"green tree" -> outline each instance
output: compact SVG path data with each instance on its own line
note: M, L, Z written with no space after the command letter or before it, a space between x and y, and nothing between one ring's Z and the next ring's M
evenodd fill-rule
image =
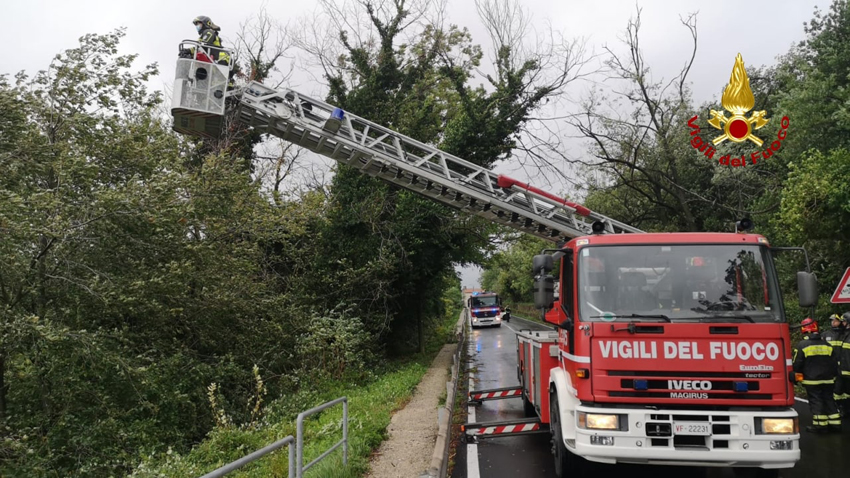
M805 247L809 253L813 268L818 275L824 293L831 294L846 268L850 266L850 254L845 229L850 222L850 152L842 148L823 153L816 151L789 165L790 171L782 196L781 210L775 219L775 230L784 232L780 237L780 241Z
M183 169L186 152L168 126L155 116L161 97L146 90L143 83L157 71L152 65L135 71L132 55L117 54L122 32L82 37L79 46L58 55L47 71L0 82L0 170L0 354L0 408L9 439L0 443L0 474L7 476L77 475L109 477L130 469L143 453L174 447L181 451L201 439L216 423L206 399L206 387L216 382L235 424L255 419L256 411L244 405L255 391L254 365L266 378L272 393L292 384L283 378L299 368L290 351L311 314L291 292L305 289L297 280L277 274L284 266L298 277L309 267L306 258L315 255L311 232L322 223L324 201L311 195L299 203L270 204L240 164L227 155L205 156L200 168Z
M362 41L367 32L340 31L341 50L339 68L326 71L330 87L328 102L423 142L434 144L481 166L489 166L509 154L530 114L568 82L576 59L569 57L554 80L543 82L539 76L545 65L539 58L522 60L511 44L499 43L495 76L489 78L490 89L468 85L475 68L480 65L482 53L465 30L429 24L414 32L416 16L422 14L428 3L397 0L381 4L366 1L363 5L375 42ZM322 235L325 246L336 253L319 266L323 278L334 277L324 304L359 301L357 305L371 318L366 324L388 344L424 344L422 337L422 316L436 310L443 288L443 278L455 263L479 261L494 227L479 219L466 217L441 205L400 190L341 166L334 178L328 228ZM360 15L365 12L340 12L328 2L324 3L334 17ZM401 44L402 33L413 40Z
M484 289L497 292L506 302L531 302L533 289L532 260L535 255L540 254L541 250L553 247L551 243L532 236L522 235L505 249L493 254L485 263L481 278L481 284Z

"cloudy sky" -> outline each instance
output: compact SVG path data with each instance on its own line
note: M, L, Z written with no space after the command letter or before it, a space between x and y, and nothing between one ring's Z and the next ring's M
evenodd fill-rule
M815 7L827 10L831 0L775 0L771 1L709 0L645 0L638 2L631 0L519 0L539 32L548 24L568 37L585 38L590 49L600 52L605 45L622 53L622 33L638 4L642 10L641 46L654 79L668 79L676 75L689 57L691 47L689 34L679 21L679 17L698 12L699 48L690 77L695 100L699 102L719 97L731 71L735 55L740 52L748 66L770 65L792 45L804 38L803 23L811 19ZM268 14L295 29L306 29L318 7L314 1L274 0L208 0L201 2L98 0L34 0L20 1L4 0L5 25L0 32L0 42L6 51L0 74L12 74L24 69L30 73L46 68L56 53L75 46L79 37L87 33L105 33L121 26L128 28L121 51L140 54L139 64L158 63L161 75L150 87L164 90L171 81L178 41L196 36L191 20L198 15L209 15L221 28L226 46L241 24L265 7ZM489 44L472 0L448 0L447 21L470 29L474 41L485 46ZM324 93L322 85L314 81L315 76L301 70L295 59L286 59L282 67L296 66L292 87L318 96ZM463 271L463 285L474 286L478 275L474 267ZM570 96L581 97L583 85L576 84ZM581 144L576 143L570 154L581 154ZM498 167L505 171L513 171L509 163Z

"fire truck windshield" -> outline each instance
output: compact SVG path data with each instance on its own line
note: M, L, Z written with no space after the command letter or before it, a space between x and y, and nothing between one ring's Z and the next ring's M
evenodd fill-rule
M479 307L491 307L498 306L498 300L497 296L473 296L472 299L472 307L476 308Z
M578 295L581 321L652 320L651 316L666 316L672 321L715 321L740 319L752 322L776 322L782 320L777 282L772 262L766 258L768 251L760 246L732 244L724 245L687 244L683 245L641 245L584 247L580 252L578 266ZM644 315L648 318L620 318L620 316Z

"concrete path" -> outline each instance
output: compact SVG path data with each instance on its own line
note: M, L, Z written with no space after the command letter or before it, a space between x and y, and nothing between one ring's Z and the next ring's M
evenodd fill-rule
M376 452L372 459L371 468L366 478L415 478L429 468L438 432L438 413L439 401L446 390L446 382L450 380L449 369L452 364L452 355L457 348L457 344L448 344L443 347L434 360L418 386L410 402L393 416L388 427L389 437Z

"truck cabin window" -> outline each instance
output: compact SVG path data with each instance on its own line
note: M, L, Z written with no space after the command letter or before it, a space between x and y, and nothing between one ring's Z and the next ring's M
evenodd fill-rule
M493 296L477 297L477 296L471 298L472 303L472 307L476 308L479 307L494 307L499 305L498 302L497 297Z
M729 321L776 322L782 319L778 289L772 264L767 258L768 251L760 246L731 244L725 245L687 245L606 246L584 247L579 254L578 283L581 321Z

